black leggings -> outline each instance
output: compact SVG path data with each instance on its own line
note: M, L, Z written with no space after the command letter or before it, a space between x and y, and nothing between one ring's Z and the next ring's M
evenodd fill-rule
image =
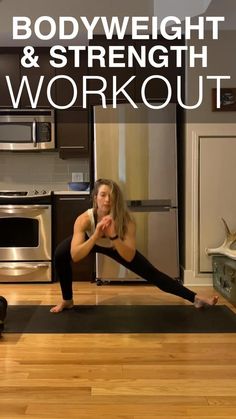
M144 279L149 283L152 283L163 291L179 296L193 303L196 293L185 287L176 280L173 279L156 269L143 255L136 251L135 255L131 262L129 262L122 258L116 250L112 248L107 248L95 245L91 252L101 253L110 257L124 266ZM72 237L69 237L58 245L55 252L55 259L54 259L57 276L60 281L63 299L66 300L71 300L73 295L72 290L72 272L71 263L72 261L70 251L71 241Z

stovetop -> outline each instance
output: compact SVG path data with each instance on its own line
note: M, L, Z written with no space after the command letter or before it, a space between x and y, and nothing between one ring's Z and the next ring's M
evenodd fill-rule
M41 204L39 203L46 204L50 204L51 202L52 196L52 192L51 191L43 190L20 191L8 190L4 190L0 191L0 204Z
M23 191L5 190L1 191L0 192L0 197L8 198L17 197L38 197L42 196L46 197L47 196L51 196L51 191L41 190Z

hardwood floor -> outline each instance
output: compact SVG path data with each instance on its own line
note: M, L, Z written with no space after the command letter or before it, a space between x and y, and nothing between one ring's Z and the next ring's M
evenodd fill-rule
M4 334L0 341L0 419L28 418L49 419L55 418L98 419L134 419L179 418L204 419L208 418L227 419L236 417L236 334L82 334L20 334ZM111 285L98 287L93 283L75 283L75 304L189 304L179 298L166 294L151 286L140 285ZM0 294L5 296L10 304L54 304L60 300L59 284L46 284L6 285L0 284ZM194 289L207 294L216 293L209 288ZM219 303L226 304L235 311L235 308L221 297Z

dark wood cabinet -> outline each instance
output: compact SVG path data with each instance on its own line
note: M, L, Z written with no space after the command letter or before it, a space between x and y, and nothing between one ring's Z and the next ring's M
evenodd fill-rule
M89 75L95 78L89 81L88 86L89 90L99 91L103 86L103 81L95 77L98 76L104 78L107 84L104 94L106 98L107 103L113 102L113 93L115 91L114 78L117 84L116 92L133 76L135 76L135 69L128 67L128 58L127 49L124 47L124 51L120 51L124 56L124 58L119 59L119 63L125 64L123 67L112 67L109 64L109 47L114 46L121 47L121 48L133 43L131 36L127 36L122 40L115 38L108 40L102 35L96 35L93 40L89 43L90 46L97 45L103 47L105 51L105 67L100 67L100 64L98 60L94 61L93 67L88 68ZM135 77L125 88L125 90L132 100L135 101ZM98 94L88 95L88 103L91 105L101 104L101 96ZM127 98L123 93L117 94L117 103L129 102Z
M53 246L54 252L57 245L66 238L73 234L73 229L74 223L77 217L85 211L91 206L90 201L90 197L87 195L54 195L53 202ZM94 276L95 266L95 255L91 254L79 263L72 263L73 277L73 281L89 281L93 280Z
M59 156L64 159L68 158L72 158L88 156L90 151L89 142L89 111L78 108L70 110L57 111L56 116L56 126L57 146L59 150Z
M156 100L165 100L168 95L168 90L167 83L171 84L172 93L170 101L176 103L177 101L177 76L181 76L182 85L184 86L184 57L183 59L183 67L177 67L176 62L176 53L170 49L170 45L179 46L184 46L184 40L179 40L169 41L159 36L158 44L166 49L168 51L163 53L160 49L155 51L155 46L157 45L157 41L148 40L141 43L140 41L136 41L135 46L136 51L140 53L141 45L146 46L146 57L153 47L153 58L156 63L161 63L163 59L162 57L168 58L168 66L157 68L148 63L145 68L140 67L137 62L135 71L136 77L136 94L135 96L136 102L142 102L141 90L144 82L148 77L153 77L147 83L145 91L145 96L148 101L153 102Z
M132 100L137 103L142 101L141 90L144 81L151 76L155 77L147 85L145 92L146 98L152 100L163 99L167 97L168 90L165 82L156 76L161 76L168 80L172 88L172 95L171 102L177 102L176 80L178 75L182 77L182 87L184 87L184 53L182 54L183 62L181 67L176 66L176 52L169 47L174 46L184 46L184 39L170 41L160 37L156 40L135 41L128 35L122 40L115 38L108 41L104 35L97 35L90 41L89 46L99 46L104 48L105 54L105 67L101 67L98 59L94 60L92 67L88 67L87 50L79 52L79 66L75 68L75 55L73 51L66 51L67 64L61 68L55 68L50 63L51 58L49 48L41 47L35 49L34 56L38 56L39 67L24 68L20 61L24 54L22 48L1 48L0 53L0 106L5 107L12 106L9 91L6 82L5 76L9 74L15 95L17 94L22 76L26 75L34 98L39 84L40 76L44 76L37 107L53 107L48 100L47 90L48 84L54 76L63 76L54 82L50 91L53 102L59 106L66 106L71 103L73 96L73 90L71 82L66 77L73 79L77 88L77 97L70 110L79 108L85 111L92 105L101 104L101 94L87 94L86 109L82 108L83 104L82 98L83 88L83 77L87 75L95 78L86 82L89 91L99 91L103 86L103 82L99 77L104 79L107 85L104 92L107 103L112 103L115 87L113 82L116 78L117 90L133 77L135 78L126 86L125 90ZM128 66L128 46L134 46L139 56L142 47L146 47L146 58L147 64L144 68L139 66L138 61L134 60L133 68ZM165 47L167 52L159 50L154 51L153 58L155 62L160 62L165 55L169 65L157 68L148 63L148 55L151 49L158 45ZM109 61L109 50L111 46L123 48L119 51L122 57L114 58L114 62L124 65L120 67L112 67ZM21 107L31 107L27 90L24 85L20 103ZM129 102L128 98L121 92L117 97L117 102ZM184 97L184 90L181 95Z
M1 48L0 55L0 106L7 108L12 108L13 106L10 95L9 89L7 85L6 79L6 75L9 76L14 95L16 98L20 83L20 67L19 54L16 49L11 49Z
M50 81L55 75L55 68L50 65L50 52L48 48L36 48L35 51L34 56L39 56L38 61L39 67L34 67L26 68L21 65L21 77L26 76L28 77L29 84L32 92L32 96L35 97L38 87L41 75L44 77L42 87L40 91L39 98L37 104L37 108L52 107L52 104L48 101L47 88ZM31 107L31 105L28 94L26 89L24 88L21 99L21 107ZM51 87L50 92L53 102L55 101L55 83ZM21 57L23 56L23 51Z
M77 89L77 97L74 103L69 108L82 107L82 98L83 80L83 76L87 74L87 51L81 51L79 57L79 67L75 67L75 57L73 52L67 51L66 55L67 61L67 65L61 68L56 68L56 76L62 76L56 82L56 102L58 106L66 106L70 104L73 98L73 88L71 80L66 79L64 76L68 77L74 81L76 85Z
M23 48L0 48L0 107L13 107L9 91L6 81L6 74L10 77L12 87L15 99L17 96L23 76L27 76L28 82L31 92L33 100L35 98L39 84L40 77L44 76L42 87L40 91L36 107L39 108L52 107L52 104L48 101L47 88L50 81L55 75L55 69L50 64L50 54L48 48L41 48L35 49L34 55L38 55L38 61L39 67L34 67L26 68L21 64L21 60L24 55ZM27 89L24 83L24 85L18 107L25 108L32 108ZM53 84L51 91L52 100L55 101L55 85Z
M182 76L182 86L184 86L184 53L183 56L183 65L177 68L176 61L176 52L170 49L171 45L180 46L184 46L184 39L169 41L162 37L158 37L158 41L154 40L135 41L128 34L122 41L115 38L108 41L103 35L96 35L89 45L98 45L104 48L105 52L105 67L100 67L99 61L95 61L93 67L88 69L89 75L102 77L107 81L107 86L104 92L107 103L112 103L114 90L113 79L116 77L118 89L127 82L128 82L133 75L134 79L126 86L125 90L134 103L143 102L141 94L142 85L149 76L153 78L147 82L145 93L146 99L151 102L162 99L166 99L168 95L168 90L167 83L170 83L172 90L171 102L177 102L177 75ZM125 47L119 52L125 56L122 58L117 58L117 62L126 64L122 67L110 67L108 59L110 46ZM139 60L134 58L133 63L128 61L128 47L132 45L137 53L137 57L146 57L146 63L145 67L138 65ZM159 68L151 65L149 62L149 54L152 48L153 60L157 63L161 63L163 54L168 58L168 65ZM102 81L94 79L89 84L89 89L94 90L98 90L102 88ZM89 103L93 105L102 103L99 94L89 95ZM132 102L122 93L117 96L117 103L128 102ZM160 50L154 48L158 45L165 48L167 52ZM145 47L145 54L140 52ZM133 67L129 67L132 63Z

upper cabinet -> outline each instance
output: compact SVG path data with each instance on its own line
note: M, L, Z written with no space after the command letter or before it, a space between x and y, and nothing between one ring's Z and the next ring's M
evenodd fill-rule
M26 68L21 65L20 68L21 72L21 76L27 76L31 89L33 97L35 95L39 85L40 77L44 76L42 86L40 90L39 99L37 105L38 108L43 107L53 107L48 100L47 93L47 88L50 81L55 75L55 68L50 65L50 54L48 48L35 48L34 56L38 56L38 63L39 67L34 67ZM31 105L27 91L24 89L22 93L21 100L21 107L27 108L32 106ZM50 93L53 100L55 100L55 82ZM24 54L22 53L20 59Z
M70 108L57 110L57 142L60 158L72 158L88 156L90 148L89 145L89 109L82 109L82 90L83 76L87 74L87 51L80 51L79 62L78 67L75 67L75 57L73 51L68 51L66 55L67 61L66 66L56 69L56 76L62 76L56 80L56 102L58 106L66 107L71 103L73 96L73 91L72 80L75 84L77 89L77 97L74 103L70 105Z
M150 59L153 59L155 66L150 64L148 59L145 67L141 67L137 62L135 67L136 81L136 102L141 102L142 100L141 93L142 85L147 78L151 77L150 81L146 83L145 94L146 99L153 102L157 99L165 99L168 95L168 86L167 88L168 81L171 86L172 92L171 102L177 102L177 76L181 76L182 89L184 89L184 57L183 60L183 64L181 67L177 67L176 62L176 53L169 46L184 46L184 40L167 40L159 36L158 41L151 40L145 41L135 41L135 48L139 55L142 47L146 46L146 58L150 53ZM156 49L158 43L161 49ZM167 61L166 65L162 65ZM182 54L183 58L184 54Z
M15 91L19 88L20 80L20 67L19 54L17 49L13 48L9 49L5 48L1 48L0 53L0 106L7 108L12 107L12 103L6 81L6 76L7 74L10 78L13 91Z
M20 61L23 56L23 48L0 48L0 107L11 106L11 101L5 78L7 73L10 77L13 90L16 97L22 76L27 76L33 98L37 93L40 80L43 75L43 81L38 100L37 107L52 107L48 100L47 88L50 81L54 76L58 77L50 90L52 101L60 107L71 109L80 108L84 105L88 109L90 105L101 104L101 94L105 94L106 102L129 102L129 97L136 103L142 101L141 92L143 84L148 77L153 77L147 84L145 90L145 96L147 100L166 99L168 92L167 83L171 84L172 92L171 102L177 102L176 88L177 84L177 75L181 76L182 87L184 87L184 54L182 54L183 61L181 66L176 65L176 51L171 47L179 47L184 46L184 39L168 41L160 36L157 40L134 41L128 34L122 41L116 38L108 40L102 35L95 35L88 45L95 48L89 58L93 57L92 63L88 62L88 51L66 51L62 54L67 60L67 64L60 68L53 67L50 63L51 58L49 48L36 48L33 56L38 56L39 67L24 68ZM24 85L21 97L20 107L31 107L27 90ZM87 101L83 105L83 90L87 92ZM128 55L128 50L130 46L134 48L132 54ZM55 63L60 64L61 58L54 58ZM114 47L114 55L109 51L110 47ZM89 80L83 80L84 76L90 76ZM75 92L76 99L72 100ZM151 66L149 60L153 61ZM182 94L184 95L184 88Z
M99 77L105 79L106 88L104 91L105 97L109 103L113 98L113 93L115 90L115 82L117 86L116 90L118 90L134 75L134 69L128 67L128 58L126 46L133 43L131 36L127 36L122 41L114 38L111 40L107 40L105 36L101 35L96 35L93 40L88 44L91 46L98 46L104 48L105 54L105 67L101 67L99 59L95 60L92 67L88 68L89 76L95 77L88 84L88 89L97 91L104 87L103 80L98 78ZM124 53L124 58L118 60L119 62L123 62L124 66L120 67L112 67L109 61L109 46L117 47L125 46L124 51L120 51L121 54ZM135 96L135 79L129 83L125 89L128 95L134 100ZM101 103L101 98L99 94L91 94L88 99L89 103L93 105ZM117 102L127 102L127 98L121 93L117 94ZM115 63L117 59L114 59Z
M61 76L61 78L58 78L56 82L56 102L58 106L66 106L72 102L73 96L73 91L72 80L74 81L77 88L77 97L75 101L71 106L71 108L82 107L82 99L83 77L85 75L87 75L87 51L81 51L79 55L79 66L75 68L75 54L71 51L66 52L67 63L64 67L60 68L56 68L56 76ZM69 77L71 80L66 79L64 76Z
M104 92L108 104L116 96L117 102L131 102L128 97L129 95L134 103L142 102L141 90L144 82L147 78L152 77L145 87L145 98L149 101L153 101L167 98L168 94L167 84L169 82L172 88L172 93L171 102L177 102L177 97L176 88L178 75L182 75L181 82L184 87L184 58L182 66L177 67L176 62L176 52L169 47L174 46L180 46L184 45L184 39L169 41L160 36L157 40L146 40L138 41L132 39L131 36L125 36L123 40L114 39L108 41L104 35L96 35L89 45L92 46L98 46L103 48L105 63L105 67L100 66L100 60L94 60L93 68L88 68L89 75L95 78L88 83L89 89L98 91L106 85ZM92 93L89 97L89 104L96 104L101 103L101 95ZM114 54L114 62L112 65L112 54L110 50L110 57L111 61L109 62L109 47L118 47ZM123 85L127 96L121 90L119 94L114 96L115 91L120 89ZM133 49L128 53L129 46ZM102 78L105 80L104 84Z
M41 76L43 76L43 82L40 91L39 97L36 108L43 108L52 107L47 98L47 89L49 81L55 76L55 69L50 64L50 56L48 48L36 48L34 54L39 56L38 61L39 67L34 67L26 68L21 65L21 59L23 56L23 48L0 48L0 106L3 107L13 107L10 95L9 89L6 82L6 75L9 76L13 92L15 98L17 97L21 82L23 76L27 76L29 86L31 91L32 97L34 99L38 91ZM26 87L24 85L18 107L25 108L32 107ZM55 85L53 85L51 92L52 100L55 100Z
M74 158L79 157L88 156L90 148L89 145L89 111L78 108L78 109L67 110L57 111L57 122L56 127L57 145L59 150L59 154L61 158Z

